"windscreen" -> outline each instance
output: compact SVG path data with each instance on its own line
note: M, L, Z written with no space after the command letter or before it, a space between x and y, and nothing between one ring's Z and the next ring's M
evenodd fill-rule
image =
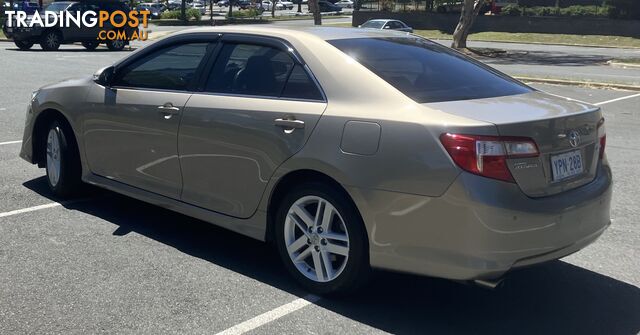
M371 38L340 39L327 41L334 46L353 58L400 91L414 100L420 103L478 99L521 94L531 92L532 89L472 59L436 43L419 37L409 36L405 37Z
M69 2L56 2L52 3L46 7L46 11L59 12L66 10L67 6L68 8L70 4Z
M382 28L382 27L385 22L386 21L368 21L361 25L363 26L360 27L367 28L373 28L378 29Z

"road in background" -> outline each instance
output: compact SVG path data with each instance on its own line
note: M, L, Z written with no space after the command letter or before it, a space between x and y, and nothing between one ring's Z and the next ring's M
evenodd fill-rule
M32 211L6 215L1 214L59 201L47 189L43 171L17 158L20 143L0 145L0 327L0 333L213 333L231 328L294 302L306 295L286 273L274 251L264 244L197 220L106 191L94 190L78 201ZM529 334L552 333L611 334L634 334L640 332L640 225L638 162L640 158L640 112L637 107L640 96L603 104L607 129L607 154L612 165L615 178L612 226L596 243L564 260L515 272L500 290L490 291L443 280L382 272L360 294L346 298L324 298L267 322L257 322L251 333L262 334L285 333L508 333ZM0 57L3 61L0 78L0 143L21 139L27 100L34 89L64 78L88 75L124 56L127 52L86 52L75 46L63 46L59 52L18 51L9 43L0 43ZM594 103L632 96L635 92L542 85L535 85L538 89Z

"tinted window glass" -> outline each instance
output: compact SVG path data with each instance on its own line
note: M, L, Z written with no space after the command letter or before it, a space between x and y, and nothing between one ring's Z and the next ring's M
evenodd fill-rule
M217 59L206 87L207 92L280 97L286 81L294 65L293 61L289 55L277 49L264 46L243 44L226 44Z
M197 70L205 55L207 50L208 43L193 43L180 45L159 51L134 63L123 70L119 75L114 84L116 86L178 90L186 90L194 78Z
M323 98L321 93L313 80L309 76L302 66L296 65L290 75L281 97L300 99L315 100L322 100Z
M531 92L531 89L488 67L468 57L464 56L434 42L414 37L394 37L392 38L366 38L335 40L328 41L333 45L356 60L400 91L420 103L475 99L521 94Z
M382 28L383 25L385 21L366 21L362 26L362 27L367 28L371 28L378 29Z

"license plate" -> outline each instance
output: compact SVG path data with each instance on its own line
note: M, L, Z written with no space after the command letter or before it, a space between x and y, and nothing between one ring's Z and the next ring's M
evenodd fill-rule
M584 170L582 155L580 150L576 150L560 154L551 156L551 164L553 175L553 181L558 181L575 176L581 174Z

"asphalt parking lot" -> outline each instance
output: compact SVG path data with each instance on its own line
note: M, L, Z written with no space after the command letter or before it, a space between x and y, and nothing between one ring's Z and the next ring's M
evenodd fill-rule
M320 298L308 295L291 280L274 252L267 245L199 221L106 191L93 190L82 198L61 203L48 192L42 171L18 158L26 105L32 91L45 84L65 78L90 74L124 56L127 52L84 52L80 47L64 47L60 52L18 52L10 42L0 44L0 333L196 333L325 334L400 333L637 334L640 330L640 205L640 180L638 170L640 159L640 94L636 92L542 85L534 85L541 90L601 105L605 112L607 132L607 155L613 167L615 182L611 227L596 243L565 259L513 273L501 288L493 291L437 279L381 272L358 295L341 298Z

